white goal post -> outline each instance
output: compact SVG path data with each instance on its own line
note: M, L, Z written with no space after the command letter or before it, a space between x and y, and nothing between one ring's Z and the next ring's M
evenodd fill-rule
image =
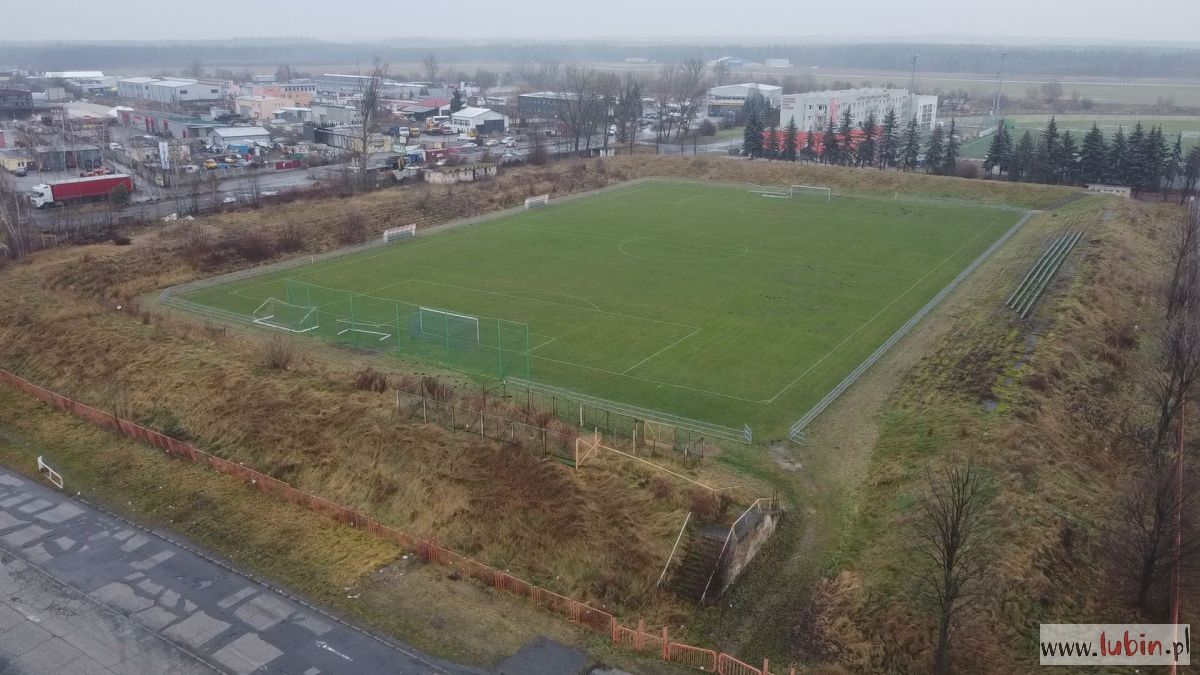
M350 333L367 335L381 342L386 340L392 337L392 325L341 319L336 319L337 330L336 335L341 336Z
M418 312L419 331L424 335L432 335L448 339L453 336L462 336L468 340L472 339L477 344L481 342L480 326L478 317L428 307L420 306Z
M318 308L314 306L307 306L291 304L274 298L268 298L252 314L253 323L296 333L305 333L318 328Z
M794 197L799 194L810 194L822 198L827 202L831 202L832 193L831 188L825 187L810 186L804 185L791 185L789 189L790 196Z
M823 201L830 202L832 194L831 188L823 187L800 185L793 185L786 187L765 187L751 191L765 198L776 198L787 199L794 198L799 195L810 196L815 196Z
M386 229L382 235L383 243L385 244L414 237L416 233L416 223Z
M525 199L524 206L526 209L530 209L545 206L549 204L549 194L544 194Z

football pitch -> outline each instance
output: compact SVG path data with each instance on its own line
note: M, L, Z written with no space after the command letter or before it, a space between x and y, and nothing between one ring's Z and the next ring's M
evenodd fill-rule
M184 292L183 299L285 331L440 363L485 376L515 376L601 398L725 426L751 426L757 440L784 435L789 425L824 396L1021 217L1017 211L971 206L801 192L790 198L767 197L744 186L649 181L332 258Z

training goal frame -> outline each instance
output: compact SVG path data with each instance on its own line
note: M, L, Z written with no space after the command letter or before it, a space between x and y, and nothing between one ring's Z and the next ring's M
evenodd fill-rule
M826 203L831 202L832 194L831 188L825 187L802 185L791 185L785 188L783 187L769 187L753 190L753 192L763 197L772 198L790 199L795 197L797 193L808 192L812 192L823 193Z
M386 229L382 234L382 243L387 244L415 237L416 233L416 223Z
M294 333L305 333L315 330L320 326L317 317L318 307L292 304L272 297L264 301L252 314L253 323ZM300 317L294 327L275 321L278 306L296 309ZM312 325L303 327L311 317Z
M443 316L447 318L444 325L448 330L440 336L444 338L449 338L449 320L453 319L466 321L474 323L475 333L475 340L477 344L482 344L479 317L425 306L418 306L418 327L422 335L426 335L437 334L426 331L425 326L425 317L426 313Z
M526 198L524 202L524 208L529 209L541 207L549 205L549 194L535 196Z
M350 333L358 333L373 336L377 336L377 341L381 342L393 338L394 332L387 332L393 329L392 325L379 323L358 321L343 319L337 319L335 322L337 328L336 335L341 336Z

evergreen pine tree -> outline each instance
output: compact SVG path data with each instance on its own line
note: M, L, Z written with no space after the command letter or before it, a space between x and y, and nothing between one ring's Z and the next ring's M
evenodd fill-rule
M900 165L902 170L907 171L915 169L918 163L921 149L921 130L920 125L915 115L907 125L904 135L903 146L900 155Z
M1078 146L1070 130L1064 130L1059 139L1057 156L1053 160L1058 169L1058 184L1075 185L1078 179Z
M878 148L877 138L879 131L878 124L874 112L870 112L861 125L863 137L857 149L857 163L859 167L870 167L874 166Z
M894 108L889 108L883 119L880 133L878 159L878 167L882 169L896 166L899 142L899 134L898 117Z
M983 164L985 172L991 173L996 168L1002 176L1008 169L1012 151L1012 145L1011 138L1004 120L1001 120L994 134Z
M1167 142L1161 126L1157 126L1152 129L1148 139L1151 171L1150 176L1150 187L1157 192L1164 190L1164 178L1167 171L1167 164L1170 159L1172 151Z
M450 104L450 112L453 113L457 112L465 107L462 95L460 90L456 88L453 92Z
M744 105L746 120L743 135L743 154L753 158L761 156L763 148L763 133L765 125L759 108L753 100L753 95L747 99Z
M829 116L827 127L823 135L822 144L822 163L827 164L837 164L839 160L840 149L836 135L835 120L833 116Z
M838 130L838 145L839 149L837 157L839 164L852 164L854 161L853 128L851 111L847 108L842 113L840 126Z
M1193 196L1196 191L1197 185L1200 181L1200 145L1193 147L1189 153L1183 167L1183 188L1181 191L1181 204L1185 203L1190 196Z
M810 162L815 161L816 155L815 135L811 128L806 133L805 138L805 142L800 154L803 159Z
M797 144L798 128L795 122L795 118L791 117L784 129L784 134L782 155L782 159L786 161L793 162L797 161Z
M1108 159L1107 148L1102 131L1093 123L1093 128L1083 137L1082 146L1080 151L1079 172L1079 180L1086 184L1104 182L1107 170Z
M1039 138L1034 158L1034 167L1032 181L1051 184L1057 183L1060 169L1056 162L1060 154L1059 142L1060 140L1056 120L1053 116Z
M927 143L925 154L925 167L927 172L932 173L939 173L943 170L944 154L944 132L942 127L939 125L934 127Z
M1118 127L1109 149L1107 168L1105 175L1105 181L1114 185L1127 186L1132 186L1130 147L1122 127Z
M779 144L779 131L776 126L772 126L765 132L763 147L763 157L769 160L780 159Z
M1152 178L1153 168L1152 152L1148 135L1140 121L1135 126L1128 139L1128 153L1129 159L1127 160L1129 183L1134 189L1135 194L1148 187Z
M943 153L942 168L941 173L944 175L954 175L957 166L960 144L956 131L956 122L953 118L947 134Z
M1031 131L1027 129L1015 146L1012 155L1009 171L1010 179L1016 181L1030 180L1030 173L1036 149Z
M1163 178L1168 190L1174 183L1183 167L1182 133L1180 131L1172 147L1171 151L1164 168ZM1164 200L1166 195L1164 190Z

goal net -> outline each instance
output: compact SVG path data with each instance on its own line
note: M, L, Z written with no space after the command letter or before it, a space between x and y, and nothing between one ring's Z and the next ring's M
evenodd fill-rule
M831 189L827 187L823 187L800 185L792 185L789 189L789 193L791 197L815 198L821 201L830 202L832 195Z
M448 343L456 343L460 345L477 345L481 342L480 323L478 317L422 306L418 310L418 324L421 335L430 339L444 340Z
M385 244L415 237L416 231L416 223L398 227L389 228L384 231L382 237Z
M335 323L337 329L336 336L359 338L381 342L385 341L393 337L394 327L388 324L376 323L343 319L337 319Z
M529 197L523 202L526 209L538 208L549 204L549 194L538 195L540 196Z
M304 333L315 330L319 327L317 307L293 304L274 298L269 298L258 307L253 313L253 323L296 333Z
M756 194L768 198L792 199L797 198L817 199L826 202L831 201L831 188L800 185L792 185L787 187L768 187L752 190Z

